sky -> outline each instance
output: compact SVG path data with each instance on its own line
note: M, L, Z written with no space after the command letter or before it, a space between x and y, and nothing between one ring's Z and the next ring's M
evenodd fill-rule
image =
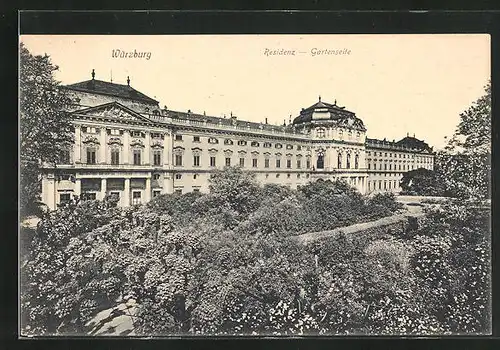
M91 70L95 69L96 79L125 84L129 75L132 87L159 101L169 109L220 116L232 114L243 120L262 122L267 118L269 123L276 124L297 116L302 108L306 108L318 101L319 97L325 102L338 104L353 112L366 124L368 137L398 141L409 133L439 149L445 145L445 136L451 136L460 119L459 115L484 93L484 87L490 77L490 36L485 34L470 34L420 35L157 35L143 36L87 35L22 35L20 39L33 54L48 54L59 68L55 77L64 85L91 79ZM113 57L113 50L151 54L142 58ZM325 54L312 55L319 50L331 50ZM271 55L286 49L287 55ZM343 54L334 54L335 49Z

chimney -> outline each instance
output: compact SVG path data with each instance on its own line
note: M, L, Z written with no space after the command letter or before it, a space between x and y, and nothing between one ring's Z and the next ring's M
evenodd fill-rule
M92 76L92 80L96 79L95 78L95 71L96 70L92 69L91 76Z
M127 85L130 86L130 79L128 75L127 78Z
M409 133L407 131L407 137L409 137Z
M291 121L291 119L292 115L290 113L289 118L289 124L293 123Z
M192 113L191 112L190 108L189 110L188 108L188 114Z
M321 102L321 96L319 94L319 102Z
M268 124L268 118L266 116L265 120L265 124Z
M413 138L415 138L415 132L413 135Z

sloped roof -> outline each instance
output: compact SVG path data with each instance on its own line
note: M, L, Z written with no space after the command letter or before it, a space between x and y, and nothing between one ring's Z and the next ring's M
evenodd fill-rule
M421 140L416 139L416 138L408 136L396 142L392 141L376 139L367 137L365 140L366 145L369 147L385 148L398 150L397 149L413 150L419 152L424 151L433 152L432 148L428 144Z
M300 113L300 115L293 120L293 124L300 124L310 122L313 120L313 113L318 109L326 109L329 114L329 119L331 120L340 121L350 119L354 120L355 127L359 127L361 129L365 129L363 122L355 116L355 113L347 110L343 107L338 106L336 103L332 104L324 102L319 99L319 101L307 108L303 109Z
M395 143L398 145L404 146L408 148L415 149L423 151L432 151L431 147L425 142L414 137L407 136L400 140Z
M157 105L159 102L136 90L128 85L120 84L113 83L99 80L92 79L85 81L76 83L64 86L66 88L72 90L93 93L101 94L119 97L127 99L135 100L151 104Z

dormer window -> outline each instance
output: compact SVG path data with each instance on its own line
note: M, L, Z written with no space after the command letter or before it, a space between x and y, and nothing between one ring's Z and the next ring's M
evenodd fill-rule
M153 115L157 116L161 114L160 113L158 110L154 110L153 113Z

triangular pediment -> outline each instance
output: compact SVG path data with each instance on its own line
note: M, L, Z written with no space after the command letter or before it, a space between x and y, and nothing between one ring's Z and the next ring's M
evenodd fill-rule
M145 117L125 106L117 102L112 102L101 105L83 109L72 113L77 116L94 117L100 118L113 119L119 121L148 121L149 119Z

